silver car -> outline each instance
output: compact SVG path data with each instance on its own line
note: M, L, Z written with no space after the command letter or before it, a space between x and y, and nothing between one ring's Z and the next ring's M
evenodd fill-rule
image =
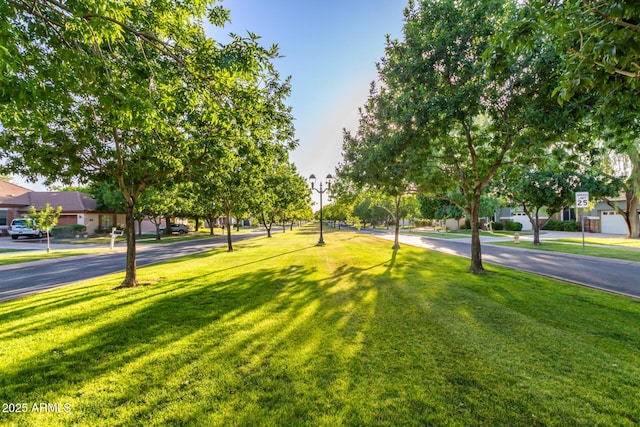
M13 240L17 240L21 236L39 238L45 237L47 232L39 230L33 219L29 218L21 218L19 219L13 219L9 227L8 228L8 232Z

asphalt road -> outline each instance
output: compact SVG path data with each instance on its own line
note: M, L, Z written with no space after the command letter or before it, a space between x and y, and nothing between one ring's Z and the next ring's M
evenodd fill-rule
M105 275L125 271L126 253L121 249L125 243L119 241L117 251L79 257L60 258L55 260L11 265L0 268L0 302L14 299L84 280ZM218 236L213 238L200 239L164 244L138 244L136 259L138 267L152 264L200 252L227 245L226 236ZM233 243L265 234L261 232L252 232L233 236Z
M483 262L540 274L576 284L600 289L640 299L640 263L578 255L538 251L503 246L491 245L485 242L482 246ZM122 251L81 257L81 263L76 257L26 264L17 264L0 268L0 301L5 301L103 275L124 271L126 253ZM138 245L137 264L140 267L174 258L208 250L226 245L226 238L217 235L217 238L192 240L169 244ZM470 252L470 239L439 239L410 235L401 235L400 239L402 243L439 251L469 258ZM262 233L249 233L233 236L234 242L254 237ZM393 234L376 232L379 237L393 240Z
M554 252L540 251L494 245L484 242L482 246L482 257L483 263L488 263L543 275L580 285L604 290L640 299L640 262L636 262ZM400 235L400 239L402 243L439 251L470 258L470 238L462 239L441 239L417 236ZM393 240L393 235L387 233L381 234L375 233L380 237Z

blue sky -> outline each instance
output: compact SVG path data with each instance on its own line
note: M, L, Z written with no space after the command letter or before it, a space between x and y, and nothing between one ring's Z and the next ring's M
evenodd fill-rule
M224 42L223 36L231 32L244 36L248 30L262 37L263 45L277 44L283 57L274 62L283 77L292 76L292 94L289 100L295 118L296 136L299 140L299 146L290 156L305 179L312 173L321 178L334 171L341 158L342 128L357 129L358 109L366 101L370 82L376 79L376 64L384 55L385 35L389 34L393 38L401 37L405 0L225 0L221 4L231 11L231 24L210 34L214 39Z
M334 171L341 158L342 128L357 129L358 109L366 101L370 82L376 79L376 63L384 56L385 35L389 34L394 38L400 38L406 0L223 0L222 5L231 11L231 23L220 29L212 29L208 35L224 44L229 33L245 35L250 31L262 37L261 42L266 46L277 44L283 57L274 62L282 77L292 76L292 94L289 100L295 119L296 135L300 145L290 156L305 179L311 174L322 177ZM45 190L41 185L28 183L16 178L16 183L38 190Z

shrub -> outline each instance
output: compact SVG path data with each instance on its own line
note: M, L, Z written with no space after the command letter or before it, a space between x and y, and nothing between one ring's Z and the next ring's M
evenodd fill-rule
M578 222L574 220L567 221L553 220L549 220L543 229L547 230L558 231L578 231Z
M517 222L513 221L508 221L506 222L505 222L504 226L507 231L521 231L523 227L522 223Z
M552 219L547 222L543 228L543 229L548 230L552 230L557 231L562 229L562 221Z
M420 227L432 226L431 225L431 220L418 220L414 221L414 226L419 228Z
M87 230L86 226L78 224L73 224L66 226L56 226L51 229L51 236L55 238L73 238L78 235L86 234Z
M504 229L504 225L500 222L492 222L491 224L492 230L497 231L503 230Z

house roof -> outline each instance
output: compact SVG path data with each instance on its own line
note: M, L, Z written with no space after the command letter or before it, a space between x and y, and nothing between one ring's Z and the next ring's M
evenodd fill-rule
M10 198L18 196L28 192L33 191L31 190L9 182L0 180L0 201L6 198Z
M61 205L64 212L79 212L94 211L96 208L96 201L89 196L83 193L75 191L67 192L35 192L31 191L15 197L0 199L0 206L22 208L26 208L33 205L38 210L44 209L48 202L54 209Z

